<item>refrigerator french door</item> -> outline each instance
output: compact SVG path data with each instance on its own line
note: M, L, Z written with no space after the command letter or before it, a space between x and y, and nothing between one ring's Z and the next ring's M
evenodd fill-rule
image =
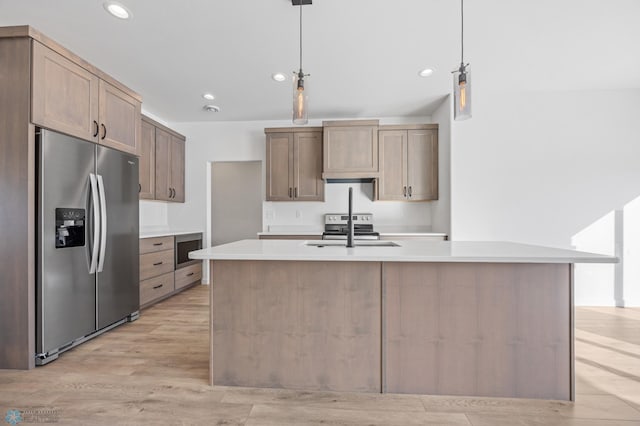
M37 228L36 365L43 365L57 358L62 352L120 324L137 319L139 308L139 263L138 158L106 147L40 128L36 140L38 165L37 198L38 224Z

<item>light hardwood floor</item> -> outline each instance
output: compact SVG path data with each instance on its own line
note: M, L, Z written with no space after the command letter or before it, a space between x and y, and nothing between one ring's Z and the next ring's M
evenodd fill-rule
M144 311L138 321L120 327L66 353L49 365L30 371L0 370L0 424L9 409L22 410L26 420L57 420L58 424L83 425L193 424L212 425L452 425L482 426L547 425L622 426L640 425L640 309L578 308L576 314L576 353L577 401L572 403L554 401L393 395L292 391L208 386L208 287L198 286Z

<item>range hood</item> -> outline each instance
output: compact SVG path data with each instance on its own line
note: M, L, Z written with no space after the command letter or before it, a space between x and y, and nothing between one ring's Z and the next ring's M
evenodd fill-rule
M325 178L325 180L327 184L336 183L372 183L377 178L375 177L337 177L333 178Z
M322 178L328 183L350 183L371 182L380 176L379 169L378 152L379 148L378 139L379 120L347 120L345 121L323 121L323 169Z

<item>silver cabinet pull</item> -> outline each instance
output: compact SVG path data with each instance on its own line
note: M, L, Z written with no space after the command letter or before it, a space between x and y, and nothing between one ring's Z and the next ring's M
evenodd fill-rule
M407 195L407 188L405 185L403 188L403 196L406 197Z
M412 186L409 186L409 197L413 196L412 195Z

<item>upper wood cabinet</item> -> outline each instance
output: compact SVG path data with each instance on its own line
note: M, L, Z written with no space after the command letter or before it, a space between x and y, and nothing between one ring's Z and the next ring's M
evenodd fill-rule
M143 142L143 148L140 163L140 183L141 189L140 198L177 202L185 202L185 137L145 116L142 116ZM147 183L154 190L147 190ZM144 148L149 145L149 150Z
M407 199L407 130L387 130L379 132L379 148L381 169L377 188L378 192L378 199L383 200L403 200Z
M141 124L140 156L139 161L139 199L155 199L155 135L156 127L143 117Z
M293 198L293 133L267 133L266 138L266 201L291 201Z
M117 88L100 79L99 116L100 120L100 144L132 154L139 155L141 105L136 99L128 95Z
M170 147L171 154L169 170L170 170L170 187L173 191L173 196L171 201L178 202L185 202L185 140L177 137L175 135L171 135L171 143Z
M156 182L155 191L157 200L161 200L177 202L184 202L185 198L184 181L185 141L167 132L160 129L156 129L156 150L155 173Z
M324 182L322 178L322 127L312 128L294 128L264 129L267 136L266 143L266 201L324 201Z
M34 124L59 131L83 139L97 142L99 127L98 118L99 98L99 88L100 78L59 54L37 42L33 42L32 89L32 108L31 119Z
M353 121L323 121L323 152L324 156L323 169L323 178L360 178L377 177L379 172L378 153L378 120L357 120Z
M379 132L380 150L380 176L377 187L377 200L400 200L419 201L434 200L438 199L438 125L396 126L383 126Z
M294 199L297 201L324 201L324 191L325 183L322 179L322 148L323 144L322 135L322 131L316 131L312 132L294 132L293 168Z
M80 59L72 60L34 40L33 42L31 120L34 124L136 155L140 155L140 118L141 104L140 100L98 76L91 70L79 65Z

